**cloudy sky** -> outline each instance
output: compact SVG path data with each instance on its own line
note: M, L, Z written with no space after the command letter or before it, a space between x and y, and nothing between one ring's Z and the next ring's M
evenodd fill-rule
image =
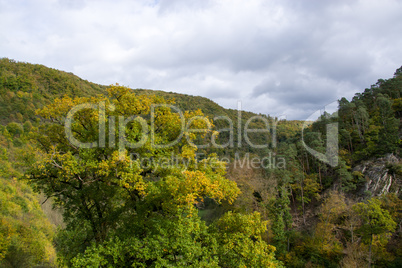
M320 108L344 96L349 99L374 83L380 78L390 78L402 64L402 1L351 1L327 1L317 0L303 1L233 0L229 1L197 0L146 0L142 1L122 0L0 0L0 56L22 61L41 64L73 73L89 81L107 85L117 83L134 88L143 88L177 92L207 97L227 108L236 108L238 100L242 102L242 109L277 116L285 116L289 119L304 119Z

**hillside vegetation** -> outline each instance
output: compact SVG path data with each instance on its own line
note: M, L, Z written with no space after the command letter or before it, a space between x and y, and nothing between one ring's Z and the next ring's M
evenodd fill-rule
M143 89L130 89L119 85L105 86L93 84L68 73L33 64L17 62L3 58L0 62L0 267L185 267L361 267L373 265L377 267L400 267L402 261L401 218L401 185L402 165L400 159L402 99L402 68L398 69L391 79L381 80L349 101L343 98L339 101L339 111L334 114L324 114L314 123L280 120L269 116L223 108L207 98ZM83 147L66 136L67 115L71 109L86 104L72 118L70 132L80 143L94 144ZM329 125L338 127L336 143L328 130ZM51 202L55 209L42 211L39 200L45 205ZM190 129L182 130L181 119L189 123ZM247 132L245 128L262 130L268 128L266 132ZM122 128L119 122L134 115L131 119ZM104 134L99 129L100 119L104 119ZM172 105L183 111L183 119L177 112ZM106 106L104 113L99 108L101 102ZM377 169L363 168L374 165Z

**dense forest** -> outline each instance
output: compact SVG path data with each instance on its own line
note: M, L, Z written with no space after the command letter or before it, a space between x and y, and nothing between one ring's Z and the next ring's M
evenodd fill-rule
M332 114L324 112L315 122L289 121L254 113L223 108L207 98L143 89L132 89L118 85L105 86L91 83L72 74L45 67L2 58L0 65L0 267L366 267L402 267L401 135L402 97L402 67L389 79L382 79L350 100L340 98L338 111ZM327 127L336 126L336 142ZM329 157L336 157L336 164L327 161Z

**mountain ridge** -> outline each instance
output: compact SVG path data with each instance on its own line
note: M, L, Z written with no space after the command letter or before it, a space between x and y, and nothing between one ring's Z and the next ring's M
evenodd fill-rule
M42 105L45 105L55 98L59 98L65 95L72 97L84 97L93 96L97 94L105 94L108 86L94 83L81 78L73 73L48 67L41 64L34 64L23 62L19 62L12 59L4 58L0 58L0 107L7 107L0 110L0 122L4 124L13 121L18 120L15 113L21 113L21 106L15 104L15 112L8 107L7 102L18 102L17 99L13 99L19 91L30 94L29 97L34 99ZM148 89L132 88L138 94L157 94L169 99L174 98L179 107L184 110L188 110L201 109L204 113L210 117L217 112L221 115L231 114L238 111L237 110L225 108L218 104L212 100L205 97L159 90ZM248 115L257 115L256 113L245 111L241 111ZM19 98L27 97L26 94L20 94ZM5 116L5 112L9 112L11 116ZM29 113L33 112L33 109L29 109ZM33 119L30 115L26 119ZM37 95L42 94L43 98ZM23 116L29 115L26 112Z

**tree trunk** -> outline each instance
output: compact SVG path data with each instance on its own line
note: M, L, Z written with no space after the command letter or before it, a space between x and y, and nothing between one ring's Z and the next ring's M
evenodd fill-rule
M306 225L305 214L304 198L303 191L303 180L302 178L300 182L301 188L301 193L302 203L303 215L303 219L304 225Z
M322 190L323 189L322 184L322 180L321 171L320 164L318 164L319 173L320 185L321 189L319 190Z
M351 235L352 245L354 242L354 238L353 229L353 225L351 222L350 226L351 230Z
M290 192L292 197L294 209L297 220L298 222L298 216L296 204L292 189L293 188L289 187L290 188Z
M371 234L370 242L369 251L369 259L368 268L371 268L371 261L372 247L373 234Z

